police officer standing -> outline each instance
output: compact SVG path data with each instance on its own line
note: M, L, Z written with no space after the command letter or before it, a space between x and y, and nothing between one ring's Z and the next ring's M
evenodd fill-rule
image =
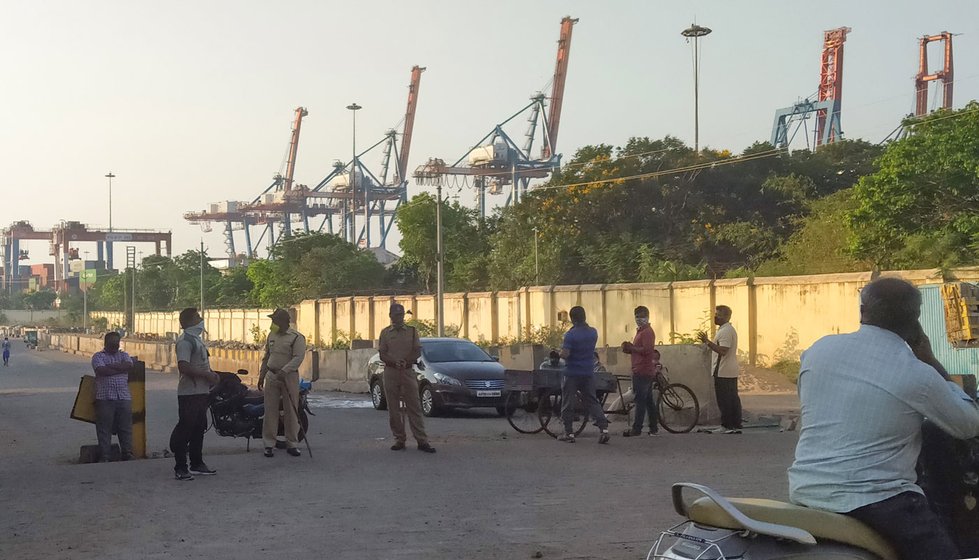
M419 450L428 453L437 452L429 443L424 427L417 379L413 367L421 355L421 345L416 328L404 324L405 310L401 304L393 303L390 308L389 316L392 324L382 330L379 339L379 356L384 365L383 382L389 413L390 425L395 441L390 450L397 451L405 449L406 435L401 405L403 400L411 429Z
M290 314L284 309L278 308L269 316L273 321L266 343L265 353L262 361L258 383L258 389L264 391L264 402L263 437L266 457L273 457L279 423L279 409L282 408L288 454L297 457L301 455L298 445L299 439L299 424L297 411L299 388L299 375L298 370L305 356L306 348L306 338L290 326Z

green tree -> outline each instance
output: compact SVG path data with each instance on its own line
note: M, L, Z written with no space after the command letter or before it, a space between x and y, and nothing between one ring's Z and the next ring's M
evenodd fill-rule
M905 122L911 129L911 135L889 144L879 160L877 171L860 179L854 191L855 208L849 215L854 234L851 248L855 255L882 267L927 266L946 266L976 262L979 245L979 103L973 101L959 111L938 111L926 117Z

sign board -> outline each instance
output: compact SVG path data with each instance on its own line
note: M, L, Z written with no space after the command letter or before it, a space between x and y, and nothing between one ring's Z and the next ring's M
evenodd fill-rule
M109 242L130 241L134 240L132 234L126 233L106 233L106 241Z
M69 261L69 268L70 272L74 273L78 273L82 272L85 268L85 264L83 260L77 259Z
M96 282L97 276L97 271L94 269L88 269L82 270L79 274L79 279L80 283L86 283L91 284Z

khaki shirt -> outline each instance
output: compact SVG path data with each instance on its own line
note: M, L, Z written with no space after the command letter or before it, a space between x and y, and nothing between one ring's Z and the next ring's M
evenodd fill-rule
M264 374L271 370L286 373L297 372L304 358L306 350L306 338L294 329L290 328L285 333L270 333L267 338L265 353L262 361L260 373Z
M383 329L379 337L379 357L385 363L386 369L402 369L395 366L398 361L404 360L408 366L404 370L409 370L421 355L421 346L417 331L414 327L403 325L399 326L391 325Z

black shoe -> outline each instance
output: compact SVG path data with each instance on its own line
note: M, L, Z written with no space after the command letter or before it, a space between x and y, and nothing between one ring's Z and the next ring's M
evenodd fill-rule
M297 448L287 448L287 453L291 456L295 457L299 457L301 455L301 451Z
M417 446L418 450L423 452L430 453L436 453L436 449L429 444L427 443L423 443L425 444L420 444Z
M393 451L397 451L404 450L406 446L404 442L397 442L389 448Z
M630 437L637 436L641 435L641 431L639 431L632 429L630 429L623 432L623 437Z
M574 434L565 434L563 435L558 437L557 440L561 442L571 443L575 443L575 438Z
M270 458L274 457L274 451L272 447L266 447L264 452L264 456Z
M610 440L610 435L609 433L606 429L601 431L599 436L598 443L603 444L608 444Z
M185 468L175 469L175 479L181 481L189 481L194 480L194 476Z
M197 475L216 475L217 471L209 468L206 464L202 463L197 466L191 466L189 470L190 474Z

